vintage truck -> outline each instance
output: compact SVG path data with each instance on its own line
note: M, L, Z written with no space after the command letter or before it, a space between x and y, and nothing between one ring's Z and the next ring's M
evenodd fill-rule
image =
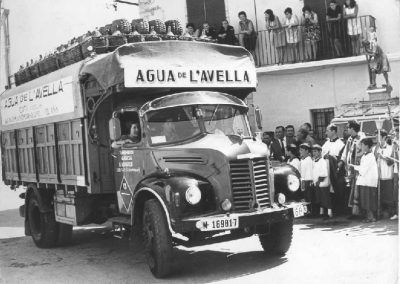
M298 199L299 173L290 166L271 167L266 146L251 133L247 113L249 108L243 101L257 86L256 72L251 55L244 48L198 42L164 41L127 44L110 53L97 55L10 89L1 98L1 136L3 180L9 187L24 186L27 191L19 196L26 200L19 213L25 218L25 231L39 248L67 244L71 239L73 226L110 221L130 229L131 239L143 241L150 269L156 277L166 277L173 267L173 245L191 246L213 243L247 237L257 233L264 251L284 255L291 245L294 218L304 215L305 203ZM130 140L129 135L134 123L137 135Z

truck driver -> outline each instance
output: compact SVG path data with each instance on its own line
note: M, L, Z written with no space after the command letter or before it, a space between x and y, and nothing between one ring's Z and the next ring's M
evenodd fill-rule
M120 139L118 141L114 141L111 146L114 148L120 147L121 146L126 143L138 143L140 140L140 128L138 123L131 122L130 128L129 126L130 131L128 135L122 135Z

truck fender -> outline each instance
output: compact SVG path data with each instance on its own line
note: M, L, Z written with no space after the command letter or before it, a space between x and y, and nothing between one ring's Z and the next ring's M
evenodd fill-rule
M132 217L131 222L133 226L138 225L137 222L141 222L141 218L140 217L142 216L144 201L143 204L136 203L139 201L137 200L146 200L154 198L158 200L158 201L161 205L164 211L167 220L169 231L171 232L172 236L177 235L178 235L173 229L171 223L170 215L167 207L165 203L163 198L161 196L156 190L156 189L148 187L149 186L144 186L135 192L133 199L133 205L131 219ZM152 185L154 186L152 187L158 187L156 186Z
M30 237L31 233L28 221L28 214L27 214L29 199L30 199L32 195L36 195L40 206L40 211L43 213L49 212L53 211L53 208L47 204L46 204L45 200L47 200L46 197L49 198L48 194L42 191L39 191L35 184L28 184L27 189L25 194L25 201L24 205L21 206L19 210L22 217L24 217L24 223L25 235Z

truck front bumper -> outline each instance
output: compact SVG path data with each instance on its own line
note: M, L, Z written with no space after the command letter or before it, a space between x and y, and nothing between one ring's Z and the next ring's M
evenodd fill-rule
M244 212L220 214L208 216L203 216L187 218L174 223L173 226L175 231L180 233L198 231L222 231L234 229L242 229L252 227L259 225L265 225L269 223L275 223L295 218L294 210L299 207L303 207L303 215L306 211L307 203L295 202L293 203L288 203L280 207L260 209L260 210L249 212ZM225 224L221 227L222 222ZM218 226L214 225L218 222Z

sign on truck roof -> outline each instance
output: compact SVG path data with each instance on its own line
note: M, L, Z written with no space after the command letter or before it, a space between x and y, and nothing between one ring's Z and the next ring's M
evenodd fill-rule
M93 75L104 90L111 86L124 83L125 88L237 88L256 89L257 79L255 66L249 52L241 47L200 42L178 41L161 41L157 42L146 42L123 45L113 52L86 63L83 67L81 73Z

